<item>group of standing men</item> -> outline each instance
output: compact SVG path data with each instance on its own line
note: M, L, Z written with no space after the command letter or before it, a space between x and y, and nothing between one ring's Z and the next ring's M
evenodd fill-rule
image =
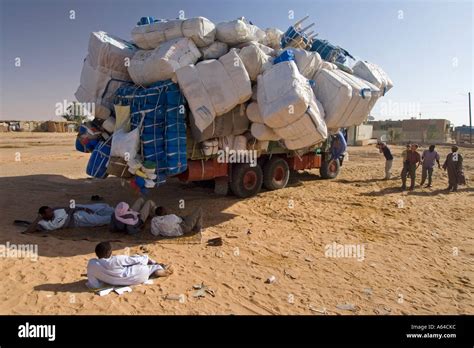
M432 187L432 173L436 163L441 170L440 157L437 151L435 151L435 145L432 145L420 155L417 144L407 144L406 149L402 152L403 166L401 173L402 184L401 189L406 191L406 187L407 178L410 177L410 191L414 190L415 186L416 172L418 167L422 165L422 177L420 187L428 180L426 187ZM459 185L465 185L465 178L463 172L463 157L458 151L458 146L452 146L452 152L448 154L442 168L447 171L449 182L448 191L457 191ZM393 163L393 156L388 146L384 143L379 142L377 146L386 159L385 168L385 180L391 179L391 171Z

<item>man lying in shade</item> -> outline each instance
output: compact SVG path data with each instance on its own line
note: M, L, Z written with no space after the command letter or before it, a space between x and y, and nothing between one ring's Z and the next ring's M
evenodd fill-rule
M107 225L110 223L112 214L114 213L114 208L104 203L81 205L77 204L74 208L63 207L53 208L46 206L39 207L38 216L28 227L23 233L28 233L38 231L49 231L72 227L93 227Z

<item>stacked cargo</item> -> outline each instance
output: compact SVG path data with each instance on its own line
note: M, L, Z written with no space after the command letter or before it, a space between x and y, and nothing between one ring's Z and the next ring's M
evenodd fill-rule
M131 179L131 184L142 190L164 183L168 177L186 172L189 159L215 159L219 150L257 150L264 153L277 145L289 153L294 152L299 156L312 151L340 129L364 122L377 100L394 85L385 72L375 64L361 61L350 67L346 60L352 57L347 51L326 41L317 39L312 32L306 32L314 23L302 29L302 19L285 32L275 28L262 29L243 18L216 24L203 17L169 20L157 20L152 17L143 17L131 31L133 43L112 36L104 32L92 33L81 77L81 85L76 93L78 101L95 105L95 120L82 125L76 144L78 151L93 152L86 173L95 177L103 178L110 174Z

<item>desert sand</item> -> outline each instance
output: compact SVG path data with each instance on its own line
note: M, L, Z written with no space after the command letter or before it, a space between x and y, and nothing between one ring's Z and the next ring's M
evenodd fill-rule
M168 244L155 241L148 235L139 240L108 233L106 227L91 230L65 231L47 236L20 234L23 228L12 225L14 219L33 220L40 205L66 206L72 198L78 203L88 203L92 194L99 194L112 206L122 200L131 202L138 196L118 178L88 179L85 170L89 155L74 151L74 134L9 133L0 135L0 170L1 210L0 244L38 244L39 259L35 261L30 258L0 257L0 314L303 314L307 315L340 314L474 314L473 285L474 253L474 188L464 187L457 193L446 193L447 175L441 170L435 169L433 189L418 188L413 192L401 193L399 178L382 182L384 159L373 146L349 147L349 160L345 162L336 180L320 180L318 170L300 172L284 190L262 191L258 196L244 200L231 196L216 196L209 187L170 180L167 184L152 191L150 197L177 214L186 214L199 205L204 209L205 227L200 244ZM175 273L168 278L155 279L154 284L134 286L133 292L120 295L113 293L100 298L85 287L86 261L94 256L94 248L98 240L119 239L113 244L114 254L147 252L153 259L174 265ZM348 257L325 257L325 246L334 243L364 245L364 260ZM468 178L474 178L474 149L460 148L465 157L465 173ZM194 297L193 285L203 283L215 291L215 296ZM401 147L393 146L395 175L401 171ZM225 241L222 246L206 246L206 240L220 236ZM443 161L450 148L438 147ZM179 210L179 200L185 200L185 210ZM276 280L270 284L264 283L272 274ZM168 295L182 300L164 299Z

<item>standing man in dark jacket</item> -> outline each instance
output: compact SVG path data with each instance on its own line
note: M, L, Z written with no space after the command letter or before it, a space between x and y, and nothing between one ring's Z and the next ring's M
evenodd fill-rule
M443 169L447 171L448 175L449 185L447 189L449 191L456 192L459 185L465 185L465 179L463 171L463 158L461 154L457 152L459 147L455 146L452 146L452 153L448 154L446 159L443 165Z
M382 152L386 160L385 165L385 180L389 180L391 177L391 172L393 161L393 157L389 148L385 143L379 143L379 150L381 154Z
M401 189L406 191L406 184L407 174L409 174L411 180L410 191L412 191L415 186L416 170L421 161L420 155L417 151L418 145L412 143L410 151L407 151L406 164L406 171L405 168L402 172L402 185Z

